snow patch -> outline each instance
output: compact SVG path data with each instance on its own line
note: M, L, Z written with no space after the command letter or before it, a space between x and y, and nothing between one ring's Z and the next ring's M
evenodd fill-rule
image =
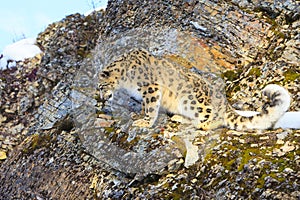
M275 128L290 129L288 128L296 129L300 129L300 112L286 112L277 122L274 127Z
M30 58L42 52L39 48L39 47L35 45L37 39L33 38L27 38L6 46L3 51L1 55L0 64L0 70L1 70L15 66L17 61L21 61L27 58Z

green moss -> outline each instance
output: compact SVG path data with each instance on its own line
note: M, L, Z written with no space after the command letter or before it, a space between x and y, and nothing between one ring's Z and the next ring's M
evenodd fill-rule
M115 128L113 127L104 127L104 128L106 132L106 133L111 134L109 133L115 132Z
M29 148L36 149L37 145L38 147L39 140L39 136L40 135L36 134L32 136L32 139L31 144Z
M252 164L257 167L252 169L257 169L255 173L257 177L244 177L244 181L239 183L239 186L243 188L243 193L252 193L254 188L262 188L266 187L266 177L272 177L281 183L286 182L291 185L293 184L282 173L287 167L292 169L295 171L299 171L299 167L295 161L295 156L300 154L300 149L288 152L282 157L274 156L272 154L273 150L281 148L283 144L276 144L276 139L264 140L261 139L262 135L240 135L238 139L244 139L248 143L242 144L237 140L234 139L229 142L225 142L221 144L215 144L210 146L203 163L202 163L205 167L204 171L197 178L198 180L207 179L207 174L214 174L213 166L217 165L226 168L218 171L218 176L212 175L215 179L210 179L210 183L204 183L199 182L199 185L207 190L221 186L217 185L221 182L219 181L226 180L231 182L235 182L236 174L240 174L245 168L245 164ZM294 138L295 136L291 134L289 137L288 141L296 141L300 138ZM224 141L228 135L220 133L220 140ZM250 144L257 144L262 147L251 147ZM244 184L248 181L253 182L252 186ZM219 150L222 154L218 154ZM230 173L226 173L227 169Z
M90 52L89 52L85 55L85 59L86 58L92 59L94 55Z
M282 85L282 82L280 81L272 81L268 83L271 84Z
M296 156L297 152L292 151L288 153L287 153L283 156L277 159L275 159L273 160L273 164L276 164L278 167L278 171L281 172L288 167L291 168L296 168L298 167L294 165L296 164L290 161L296 160L295 159L295 154Z
M238 85L237 85L233 88L232 92L236 93L237 92L241 90L241 87Z
M139 142L140 138L141 137L137 136L133 139L129 141L131 142L127 142L127 137L126 139L127 144L128 143L129 146L133 146L137 144Z
M259 188L263 188L263 187L265 183L265 178L266 176L267 178L268 174L263 174L257 181L256 187Z
M44 147L48 148L50 146L51 142L51 136L48 134L34 134L28 139L29 143L22 151L23 153L27 154L31 154L37 149Z
M230 81L233 81L239 78L240 74L238 71L234 70L229 70L227 71L226 71L223 73L221 75L222 78Z
M83 58L86 58L89 53L90 52L88 52L83 48L79 48L77 51L77 55L78 55Z
M252 76L258 77L261 76L261 72L260 68L254 67L249 71L249 74L247 75Z
M242 171L244 167L244 165L248 163L251 158L254 158L249 154L254 151L251 150L253 149L246 149L245 148L244 153L241 157L241 161L238 167L238 171Z
M132 149L141 139L138 132L137 134L134 138L130 138L130 140L129 141L128 134L129 133L123 132L117 132L118 128L114 127L104 127L105 131L105 135L106 134L108 139L119 147L126 150L132 150Z
M205 151L205 156L204 163L208 163L208 161L216 161L216 159L215 159L217 155L214 153L212 149L213 149L213 147L217 145L217 142L216 141L212 141L209 146L210 146L210 148L206 148Z
M182 192L183 188L180 188L180 191L178 188L169 195L171 196L168 196L168 200L169 199L179 200L182 199L183 196L185 195L187 195Z
M173 136L171 139L174 143L175 141L176 146L180 151L183 156L186 157L187 150L186 147L185 143L182 138L177 136Z
M264 173L257 181L256 187L259 188L263 188L265 184L265 181L266 177L270 177L274 179L275 179L280 182L284 182L286 180L285 177L278 177L276 173L268 173L270 174Z
M273 31L276 37L277 35L277 38L281 38L284 39L286 38L286 36L283 32L275 30Z
M190 196L192 192L191 190L184 188L181 186L187 184L187 181L185 180L180 180L178 183L178 187L169 194L166 199L178 200L183 199L189 199ZM166 184L169 186L165 188L168 188L170 190L171 190L171 186L170 184Z
M236 159L231 159L233 160L228 160L230 161L226 162L225 168L228 170L232 170L233 169L233 165L236 163Z
M283 73L283 74L285 78L284 82L290 82L290 81L292 82L296 80L297 79L299 79L300 75L295 69L290 69L292 68L288 69Z
M101 110L96 110L96 115L105 114L107 113Z
M241 69L238 69L234 70L228 70L221 74L221 77L226 81L232 82L238 80L241 76L242 71ZM240 91L240 85L236 84L234 85L236 86L226 89L226 95L229 99L230 98L232 93L237 93L235 92Z

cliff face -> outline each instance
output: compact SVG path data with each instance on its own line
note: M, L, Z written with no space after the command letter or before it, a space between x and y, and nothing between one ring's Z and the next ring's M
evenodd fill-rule
M300 17L299 2L249 1L163 1L149 2L137 1L110 1L105 12L97 12L85 17L78 14L71 15L60 21L52 24L38 36L37 43L44 52L40 56L17 63L17 68L1 71L0 78L1 111L0 118L0 157L1 161L0 176L0 198L5 199L95 199L99 198L124 199L141 198L152 199L203 199L207 198L220 199L237 199L241 198L256 199L299 199L300 165L300 130L269 130L261 132L238 132L221 129L207 132L202 132L170 120L169 116L162 114L156 127L149 129L131 128L127 122L132 118L127 116L139 110L139 106L122 91L117 94L120 99L109 113L113 113L114 119L106 113L110 108L99 97L97 74L102 67L124 52L136 47L146 48L186 69L197 68L206 72L208 82L212 72L222 77L229 102L241 109L258 110L261 105L259 98L260 91L266 84L277 83L288 89L293 100L291 107L292 111L300 111L299 66L300 61L299 44ZM171 139L166 139L166 135L172 135Z

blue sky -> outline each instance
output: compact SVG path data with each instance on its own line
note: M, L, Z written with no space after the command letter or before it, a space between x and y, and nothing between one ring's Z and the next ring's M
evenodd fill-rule
M25 37L27 38L32 37L36 37L38 33L43 31L50 23L61 20L63 18L67 15L75 13L79 13L83 14L95 7L105 6L107 4L107 0L46 0L42 1L32 0L7 0L1 1L0 10L0 53L5 46Z

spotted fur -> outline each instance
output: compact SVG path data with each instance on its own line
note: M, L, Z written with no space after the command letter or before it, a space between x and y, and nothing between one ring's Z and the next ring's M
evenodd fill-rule
M123 55L118 59L107 66L99 73L100 84L105 88L113 91L120 88L126 89L134 98L142 101L142 112L145 116L144 119L136 120L133 125L148 127L153 126L158 116L159 108L162 107L175 114L179 114L191 119L196 128L206 130L221 127L226 127L237 130L248 129L267 129L272 128L279 118L288 110L290 103L290 97L287 91L283 87L276 85L269 85L263 90L263 94L270 100L263 106L262 112L254 116L247 117L238 114L227 104L226 99L220 85L212 83L202 76L189 71L183 71L167 60L155 57L147 51L142 49L136 49Z

